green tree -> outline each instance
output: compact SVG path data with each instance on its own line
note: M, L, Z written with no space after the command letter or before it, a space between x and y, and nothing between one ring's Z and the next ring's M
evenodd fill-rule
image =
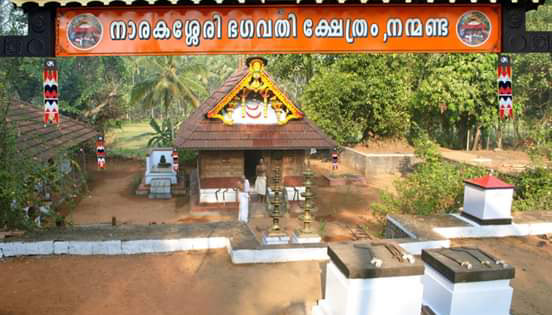
M339 58L332 64L315 75L305 89L302 99L305 111L310 118L341 144L357 143L369 137L404 137L409 129L410 116L408 112L410 91L409 86L410 76L405 69L406 57L397 55L347 55Z
M520 110L518 117L513 124L518 144L523 144L536 153L542 152L548 154L552 157L552 54L528 54L523 56L519 55L513 56L513 99L515 104L519 104Z
M222 55L220 56L197 56L198 60L195 62L205 65L205 70L195 74L196 79L208 88L204 91L208 93L200 93L201 99L205 98L219 88L222 83L238 68L238 55ZM199 92L203 92L201 89Z
M144 71L141 73L145 76L132 87L130 103L140 103L146 108L153 108L159 106L163 108L164 117L168 117L169 108L177 104L186 108L199 106L199 101L198 97L205 88L192 75L204 71L204 66L195 62L190 58L183 59L179 59L170 56L168 57L159 57L148 61Z
M274 76L285 90L289 94L296 99L300 99L306 87L309 83L311 79L323 69L330 66L342 56L338 55L299 54L286 55L282 54L280 55L269 55L265 56L268 60L267 70Z
M412 118L415 123L442 144L459 148L465 147L468 132L471 131L470 142L474 150L481 144L481 132L495 127L500 123L498 117L498 106L496 82L496 56L488 54L472 54L466 55L448 54L446 55L434 55L424 59L421 66L423 77L418 77L418 83L412 108Z
M27 21L27 17L21 9L16 9L14 5L8 0L0 0L0 35L25 35L26 31Z

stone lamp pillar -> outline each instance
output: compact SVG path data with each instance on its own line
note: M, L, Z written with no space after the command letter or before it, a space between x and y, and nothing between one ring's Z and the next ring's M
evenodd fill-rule
M514 186L506 183L491 175L489 175L479 178L465 180L464 193L464 206L461 215L481 225L506 225L512 222L511 210Z
M312 191L313 180L314 174L310 167L307 163L307 167L304 172L305 182L305 192L301 194L305 198L304 209L304 213L302 217L303 223L303 228L295 231L292 236L292 243L317 243L321 242L321 238L312 228L311 224L314 220L313 216L310 214L314 207L313 204L313 199L314 195Z
M424 269L422 261L404 253L398 246L389 243L365 242L357 243L337 243L328 245L328 254L330 258L326 271L325 292L325 299L321 300L313 308L312 315L421 315L423 289L422 280Z
M509 281L514 278L515 272L514 268L476 248L462 248L446 248L422 250L422 257L425 267L423 282L424 289L423 298L424 303L437 315L509 315L513 291Z
M274 245L289 244L289 236L281 229L280 222L280 217L282 216L280 210L280 206L283 200L281 197L282 188L281 185L281 172L279 167L276 167L273 172L273 187L274 195L271 201L273 206L273 210L271 214L272 220L272 224L268 232L264 234L263 239L263 245Z

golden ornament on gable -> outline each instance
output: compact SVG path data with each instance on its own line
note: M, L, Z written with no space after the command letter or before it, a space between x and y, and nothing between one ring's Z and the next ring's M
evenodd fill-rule
M305 115L287 98L283 92L279 90L264 70L266 62L263 58L251 58L247 60L248 67L248 73L240 82L237 86L233 89L207 114L208 118L221 119L224 124L231 125L234 123L233 118L233 112L240 103L242 111L241 114L242 118L246 118L246 106L247 96L251 93L256 93L263 101L264 108L263 111L263 117L267 119L269 106L271 106L277 114L277 123L281 125L286 123L292 119L301 119ZM284 118L280 116L282 112L287 114Z

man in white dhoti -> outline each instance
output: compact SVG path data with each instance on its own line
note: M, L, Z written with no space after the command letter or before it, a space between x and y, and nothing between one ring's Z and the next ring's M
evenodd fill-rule
M256 177L254 190L260 197L260 201L263 202L265 201L266 189L266 167L265 167L263 158L260 158L259 163L256 167Z
M242 182L239 183L239 221L245 222L248 223L249 197L250 185L248 180L243 176L242 177Z

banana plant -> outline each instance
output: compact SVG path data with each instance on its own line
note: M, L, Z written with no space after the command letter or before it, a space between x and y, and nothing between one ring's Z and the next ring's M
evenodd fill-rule
M149 133L147 134L153 136L148 142L148 146L164 147L173 146L173 139L174 131L170 119L164 119L161 125L153 118L150 121L150 125L154 131L153 133Z

